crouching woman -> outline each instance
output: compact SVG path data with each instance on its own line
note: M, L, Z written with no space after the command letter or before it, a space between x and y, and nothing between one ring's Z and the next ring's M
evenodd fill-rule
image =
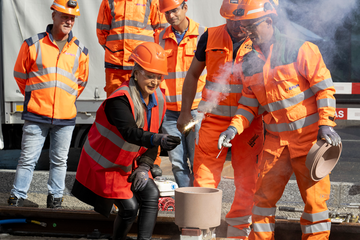
M137 46L129 58L135 61L131 79L125 82L104 101L97 112L95 121L90 130L82 151L73 188L71 193L80 200L94 207L94 210L108 217L114 203L118 208L118 214L114 222L113 239L125 240L126 236L135 220L139 209L138 224L138 240L150 240L157 219L159 191L151 178L150 170L157 155L159 145L165 150L169 151L175 148L180 142L180 138L164 134L158 134L166 109L164 95L159 87L160 82L167 73L167 60L163 48L156 43L146 42Z

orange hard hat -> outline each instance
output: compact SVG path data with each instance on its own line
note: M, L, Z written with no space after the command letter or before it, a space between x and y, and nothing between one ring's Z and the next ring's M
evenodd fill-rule
M154 73L166 75L168 74L167 69L167 57L166 57L164 49L159 45L153 42L144 42L137 46L132 52L129 58L129 60L133 60L138 64L144 69L147 71Z
M50 9L60 12L72 15L79 16L80 16L80 12L79 7L77 0L54 0L53 4L51 5Z
M241 0L241 1L238 6L236 11L234 11L234 15L235 15L237 20L247 20L260 18L267 15L272 14L278 15L275 8L278 4L278 0Z
M242 1L240 0L223 0L222 7L221 5L220 12L221 16L225 18L225 19L236 20L235 18L234 11L236 12L238 4Z
M167 11L174 9L178 7L185 1L188 1L186 0L159 0L160 10L161 13L165 13Z

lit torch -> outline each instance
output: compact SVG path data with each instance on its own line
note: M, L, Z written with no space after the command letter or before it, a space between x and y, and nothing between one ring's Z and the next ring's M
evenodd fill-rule
M185 125L184 130L182 133L185 134L186 137L189 133L191 128L192 129L201 119L197 119L197 120L190 121L189 123Z

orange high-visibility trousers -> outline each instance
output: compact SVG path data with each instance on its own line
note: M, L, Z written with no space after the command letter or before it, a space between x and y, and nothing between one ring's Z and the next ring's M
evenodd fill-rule
M229 212L226 216L226 220L229 225L227 233L227 237L235 237L238 239L246 239L250 232L251 216L251 211L253 204L253 196L255 192L255 184L258 177L260 160L258 156L261 152L263 144L263 131L261 118L257 118L253 121L260 121L247 129L241 134L237 136L231 141L232 145L231 150L231 160L234 171L234 182L236 189L233 203ZM217 188L221 178L221 174L228 150L228 148L224 148L218 158L215 157L220 153L217 146L219 135L226 130L230 123L231 119L215 116L208 114L202 121L199 133L198 141L195 145L195 152L193 168L194 174L194 186L199 187L204 187Z
M107 94L107 97L109 97L113 91L114 92L123 82L130 80L132 70L126 70L109 68L105 68L106 82L106 87L105 85L104 90Z
M280 142L273 138L268 137L268 133L266 137L264 149L266 148L268 138L272 145L278 145L278 157L264 151L262 156L263 166L261 169L260 177L257 182L256 192L254 198L255 205L254 205L252 218L253 224L253 229L250 235L249 239L256 240L264 239L273 240L274 238L275 221L276 203L281 197L287 183L294 171L301 195L305 205L304 211L300 220L302 232L302 240L320 240L329 238L331 223L328 216L328 210L325 202L329 199L330 189L330 181L328 176L317 182L313 181L310 176L310 172L305 165L306 156L299 157L291 159L288 147L280 146ZM305 148L303 152L307 152Z

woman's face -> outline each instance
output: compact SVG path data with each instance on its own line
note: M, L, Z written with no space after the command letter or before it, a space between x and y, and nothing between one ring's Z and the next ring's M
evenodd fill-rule
M163 75L150 72L149 72L145 70L136 70L134 74L137 80L138 85L140 88L140 90L144 99L148 98L148 96L155 92L156 88L158 87L160 83L163 78Z

